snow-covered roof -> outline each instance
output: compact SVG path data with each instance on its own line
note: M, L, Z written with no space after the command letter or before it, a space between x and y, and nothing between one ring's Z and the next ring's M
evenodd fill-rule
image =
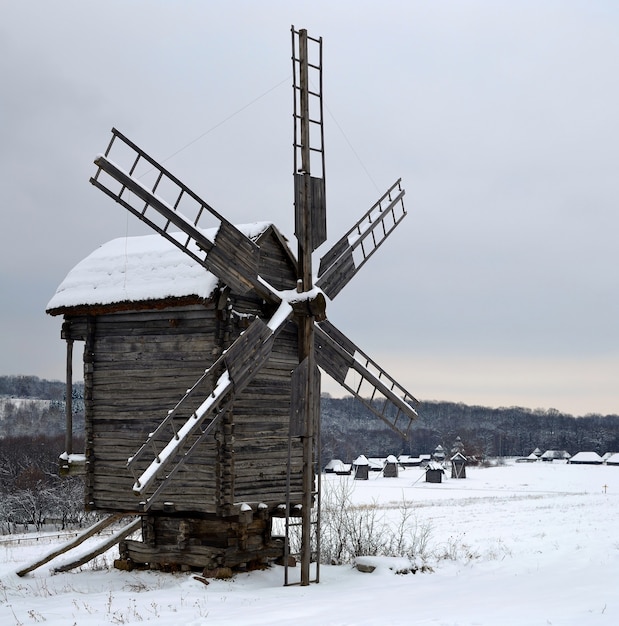
M398 462L403 464L408 463L420 463L422 458L418 457L414 457L410 455L402 454L398 456Z
M571 456L570 462L575 463L591 463L600 464L602 463L602 459L599 454L593 451L582 451L584 452L579 452L572 457Z
M184 252L161 235L152 235L118 238L104 244L75 266L66 276L47 305L46 312L53 313L72 307L87 306L105 306L127 302L153 301L194 296L203 300L211 296L219 280ZM267 222L236 225L248 237L255 240L272 225ZM213 241L217 232L217 228L201 230L209 240ZM187 235L179 233L173 236L184 243ZM193 252L200 254L196 246Z
M612 454L606 458L606 463L612 465L619 465L619 453L614 453Z
M326 464L325 469L331 469L343 465L343 461L339 459L332 459Z
M329 471L337 473L338 472L347 472L351 470L351 465L345 463L339 459L332 459L325 467L325 471Z
M444 467L438 462L434 461L430 461L427 466L426 471L430 470L435 471L439 471L444 472Z
M542 459L569 459L570 455L567 451L563 450L546 450L541 456Z

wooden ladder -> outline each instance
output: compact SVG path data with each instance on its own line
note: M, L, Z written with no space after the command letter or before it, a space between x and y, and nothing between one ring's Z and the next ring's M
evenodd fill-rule
M292 442L293 435L292 430L289 439L287 470L287 495L285 504L284 549L284 586L300 585L300 582L292 582L290 574L291 559L298 561L301 555L300 550L291 548L291 535L297 535L294 539L296 544L300 546L300 533L303 523L299 514L292 515L291 486ZM321 493L321 461L319 452L320 448L320 441L318 440L314 453L313 468L315 479L315 490L311 493L315 503L312 511L310 524L315 557L314 562L314 574L310 578L309 582L318 584L320 576L320 553Z

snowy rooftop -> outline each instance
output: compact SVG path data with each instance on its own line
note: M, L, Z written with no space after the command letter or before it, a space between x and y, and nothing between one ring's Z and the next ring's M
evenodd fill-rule
M104 306L127 302L149 301L194 296L207 299L216 287L218 279L180 249L159 234L119 238L104 244L75 266L67 275L46 307L47 312L77 306ZM251 239L256 239L272 225L268 221L235 226ZM213 241L217 232L217 228L201 230L207 238ZM179 233L175 237L184 243L186 235Z
M602 459L599 454L593 451L582 451L571 457L571 461L576 463L580 462L587 463L595 463L602 464Z

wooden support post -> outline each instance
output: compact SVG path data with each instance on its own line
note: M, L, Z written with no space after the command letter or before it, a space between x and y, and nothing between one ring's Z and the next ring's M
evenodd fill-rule
M302 510L301 565L301 585L309 585L310 581L311 546L311 517L313 502L314 480L314 435L315 419L314 410L315 404L313 400L315 363L314 354L314 315L306 315L299 318L299 362L308 359L308 376L305 386L303 399L305 420L303 439L303 487ZM310 138L308 56L307 30L303 29L299 31L299 71L300 105L301 157L301 168L303 175L303 204L301 236L298 242L298 279L301 283L303 292L312 290L312 231L310 161Z
M23 569L16 572L18 576L22 577L37 568L47 563L58 556L76 547L92 536L96 534L116 521L123 517L122 513L112 515L99 521L84 531L74 539L48 554L42 558Z
M141 517L129 523L102 543L97 544L97 546L81 557L71 562L54 569L54 573L59 573L69 571L84 564L113 547L129 535L137 531L141 525Z
M65 452L70 456L73 452L73 438L72 434L73 426L73 414L72 395L73 391L72 386L72 379L73 373L72 369L73 353L73 339L67 338L66 367L66 380L65 403L65 415L66 419L65 432Z

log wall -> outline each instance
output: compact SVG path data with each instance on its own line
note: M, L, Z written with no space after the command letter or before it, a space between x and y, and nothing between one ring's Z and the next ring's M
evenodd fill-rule
M265 303L251 294L236 296L226 291L216 293L208 303L161 308L115 311L97 310L92 315L66 316L72 327L72 339L85 339L84 363L87 450L86 499L88 507L93 510L130 512L138 510L139 498L132 493L133 476L126 468L126 463L187 390L248 325L255 314L266 320L273 312ZM293 504L300 502L302 463L300 440L294 437L289 451L290 372L298 362L298 334L296 325L290 322L277 339L268 363L235 401L232 411L223 418L215 434L206 440L173 479L174 483L151 510L156 513L172 502L174 511L206 515L230 516L238 514L238 504L246 502L256 509L263 502L272 510L286 500L288 459L290 453ZM276 233L268 231L261 241L261 274L279 289L293 289L297 280L295 270ZM195 407L204 399L196 398Z
M86 343L86 355L90 361L91 376L85 382L90 400L86 406L87 438L87 469L88 497L91 508L109 511L136 511L139 499L132 493L133 476L126 468L126 463L186 391L215 359L219 350L216 341L216 313L212 307L197 306L157 311L125 312L96 316L91 322L91 340ZM216 445L212 439L202 444L199 453L187 462L176 477L182 487L164 496L160 505L170 498L180 509L216 512L216 486L215 475Z

